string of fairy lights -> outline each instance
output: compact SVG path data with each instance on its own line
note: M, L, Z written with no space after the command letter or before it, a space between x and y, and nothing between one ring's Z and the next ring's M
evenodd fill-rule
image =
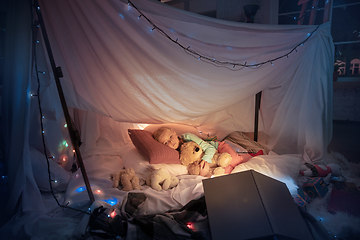
M260 63L248 64L247 62L241 63L232 62L228 61L223 61L213 58L207 56L199 53L191 48L191 46L186 46L180 43L178 38L175 39L170 36L163 30L155 24L140 10L129 0L128 5L134 8L139 14L139 18L143 17L152 27L152 31L156 30L176 45L181 48L187 53L193 57L197 58L202 61L212 64L218 67L225 67L231 70L240 70L244 68L257 68L262 66L266 64L272 64L276 61L283 58L288 58L291 53L297 52L297 48L307 42L312 35L317 31L320 25L319 25L310 33L308 33L306 39L300 42L290 50L286 53L282 55L277 57ZM59 202L58 197L54 194L53 184L58 182L56 179L52 179L51 175L50 162L55 156L48 156L47 151L48 153L45 139L44 122L43 123L44 117L41 105L40 78L39 74L45 74L45 71L39 71L37 61L36 47L39 42L36 38L39 26L37 22L34 21L33 34L33 56L35 72L36 76L37 84L36 94L31 94L32 97L37 97L37 101L40 114L40 126L42 142L45 156L47 163L47 168L50 188L53 196L58 206L63 208L67 208L89 215L93 215L89 207L89 211L85 211L71 207L69 201L64 205ZM75 191L80 192L85 191L84 187L80 187ZM109 205L115 205L117 199L108 200L113 202ZM100 219L98 220L105 222L112 230L112 226L106 221ZM114 217L109 215L108 217ZM112 234L110 230L109 234Z
M44 122L45 117L42 110L41 103L41 93L40 91L41 87L39 73L43 74L43 75L47 72L43 71L39 71L38 68L37 52L37 48L36 46L41 42L38 40L36 40L39 26L38 22L34 22L33 31L32 30L33 34L32 33L33 39L32 49L33 53L33 61L37 83L37 85L36 94L30 94L31 97L36 97L37 99L38 107L40 115L40 127L43 150L47 163L47 167L49 182L50 189L53 196L58 205L62 207L69 207L68 204L65 206L59 203L58 198L59 197L55 195L53 187L53 183L57 183L57 180L52 178L51 175L50 162L48 162L56 157L54 156L49 156L48 153L48 149L46 145L45 137ZM63 126L66 127L66 125Z
M299 47L304 45L318 29L321 25L317 25L315 29L311 32L307 34L307 36L304 40L300 42L287 52L286 53L275 58L270 59L262 62L249 64L248 62L241 63L228 61L224 61L211 57L202 54L192 49L191 46L186 46L180 43L178 38L174 39L162 29L159 27L152 21L140 10L135 6L131 0L128 0L127 4L135 9L139 13L138 20L142 17L151 25L151 29L152 31L156 30L176 45L184 50L188 54L204 62L212 64L218 67L224 67L230 70L236 71L241 70L245 68L258 68L264 65L269 64L273 65L275 61L279 60L283 58L289 58L289 55L294 52L297 52ZM302 17L306 16L304 14Z
M36 97L39 111L40 115L40 126L41 136L44 154L47 163L47 167L48 179L51 193L56 202L58 206L69 209L89 215L95 218L104 224L108 230L103 230L115 239L118 239L118 235L113 227L109 222L94 215L90 208L86 211L69 206L70 202L69 200L65 205L60 203L58 199L60 197L55 194L53 185L59 182L52 178L51 174L50 161L54 160L55 156L49 156L45 138L44 121L45 117L42 110L41 103L41 90L40 78L39 74L45 75L46 71L39 71L38 67L37 54L37 45L39 45L40 41L36 39L38 34L39 24L37 21L33 21L34 23L32 29L33 45L32 43L33 59L33 65L37 83L36 94L30 94L30 97ZM109 203L112 207L117 203L117 199L111 198L109 199L105 199L102 201ZM108 216L108 218L113 218L118 214L114 209ZM84 192L86 189L85 185L74 190L77 192ZM64 143L65 147L69 147L66 141L61 141ZM65 161L67 159L63 157L60 161ZM34 19L33 14L31 10L32 19ZM100 192L100 190L95 190L95 192ZM61 166L61 162L57 162ZM80 176L76 173L76 177ZM63 126L66 128L66 124ZM75 158L75 152L74 155Z

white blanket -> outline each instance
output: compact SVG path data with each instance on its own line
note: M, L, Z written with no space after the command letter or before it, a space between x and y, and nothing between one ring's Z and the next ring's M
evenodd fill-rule
M139 211L142 214L148 214L161 213L173 209L180 208L193 199L199 198L203 193L202 181L204 177L193 175L178 175L180 182L178 186L172 189L165 191L157 191L146 185L142 185L142 190L148 198ZM117 156L110 156L94 155L84 159L85 165L91 186L95 199L106 201L112 205L120 202L125 197L126 192L120 190L112 187L112 182L110 178L111 173L121 169L123 165L122 159ZM302 159L300 155L265 155L252 158L248 162L239 165L232 171L235 173L252 169L273 178L285 183L291 194L296 194L296 179ZM65 201L74 206L88 202L88 196L81 174L80 169L73 176L67 190ZM184 167L180 165L177 167L181 168ZM149 170L148 174L152 173Z

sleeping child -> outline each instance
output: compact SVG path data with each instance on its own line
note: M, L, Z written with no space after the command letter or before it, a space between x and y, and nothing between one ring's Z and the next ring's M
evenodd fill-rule
M220 153L227 152L232 156L232 160L229 166L225 170L225 174L231 173L235 166L241 163L247 162L251 158L255 156L262 155L264 151L260 150L255 154L246 154L238 155L231 147L231 146L224 142L216 142L212 141L211 143L206 141L191 133L186 133L179 136L177 134L174 130L168 127L161 127L153 133L153 138L159 142L174 149L179 151L182 143L189 141L193 141L197 143L203 151L204 153L202 160L199 164L200 170L200 175L205 176L208 172L209 166L215 153L217 151Z

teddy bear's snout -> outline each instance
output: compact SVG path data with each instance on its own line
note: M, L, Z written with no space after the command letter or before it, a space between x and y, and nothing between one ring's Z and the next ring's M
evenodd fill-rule
M199 152L200 148L198 147L196 147L195 150L195 152Z

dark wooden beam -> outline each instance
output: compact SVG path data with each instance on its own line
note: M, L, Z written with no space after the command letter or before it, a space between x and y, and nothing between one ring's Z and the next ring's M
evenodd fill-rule
M95 200L87 175L79 148L79 142L76 135L74 128L68 109L65 99L60 80L60 77L62 77L61 69L56 66L49 39L47 33L42 15L40 6L37 0L34 1L39 23L43 36L44 41L48 55L55 80L59 96L65 118L70 136L75 152L78 165L81 170L85 184L91 202L92 204Z

